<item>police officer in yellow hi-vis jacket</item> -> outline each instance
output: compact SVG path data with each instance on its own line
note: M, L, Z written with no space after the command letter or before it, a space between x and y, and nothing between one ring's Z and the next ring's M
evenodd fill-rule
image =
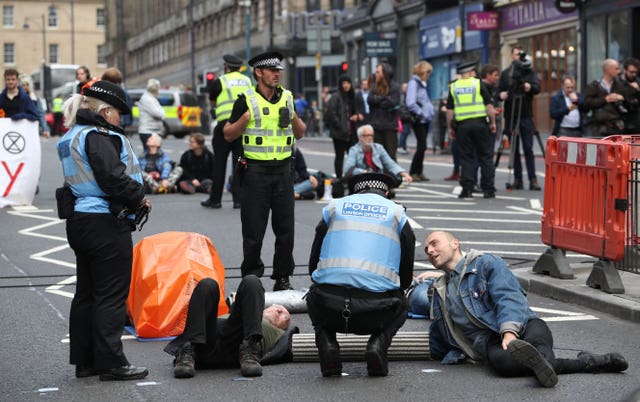
M230 152L232 153L233 168L232 174L238 159L242 154L242 144L240 138L228 143L224 138L223 128L230 117L234 103L238 96L251 87L251 80L239 71L243 61L237 56L227 54L223 56L225 74L214 81L209 89L209 97L211 105L214 109L217 122L213 135L212 143L214 158L213 182L209 198L201 202L201 206L212 208L221 208L221 201L226 175L227 160ZM232 187L233 205L235 209L240 207L237 178L234 174L234 183Z
M277 52L266 52L249 60L257 85L238 97L233 106L231 116L224 128L225 139L230 142L241 138L245 159L238 168L240 179L240 194L244 260L241 266L242 277L253 273L261 278L264 272L264 265L261 259L261 250L270 210L272 214L272 227L276 238L272 273L271 278L275 280L274 291L292 289L289 280L295 266L292 253L294 244L294 198L291 165L292 148L295 140L303 137L306 127L304 123L295 113L292 93L279 85L283 55Z
M474 160L476 153L481 169L481 187L485 198L495 198L496 189L494 184L495 170L493 163L493 138L491 134L496 132L495 117L495 111L492 105L492 97L486 86L480 80L475 77L476 62L469 62L458 65L457 72L461 77L450 85L450 96L447 105L447 122L449 129L454 135L457 142L461 161L461 176L460 183L462 190L458 198L473 198L472 191L476 180L475 175L476 170Z

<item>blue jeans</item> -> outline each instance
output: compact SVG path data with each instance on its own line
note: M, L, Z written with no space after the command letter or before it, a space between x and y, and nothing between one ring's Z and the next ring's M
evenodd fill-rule
M412 128L412 124L408 122L407 123L403 122L403 130L400 135L398 145L398 147L403 149L406 150L407 146L406 142Z
M301 182L294 184L294 194L300 194L314 190L313 186L310 180L308 179Z

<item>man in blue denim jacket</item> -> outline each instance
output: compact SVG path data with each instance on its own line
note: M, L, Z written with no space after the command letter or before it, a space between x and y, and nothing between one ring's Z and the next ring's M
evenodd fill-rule
M467 358L488 363L498 374L505 377L534 375L543 387L554 387L558 381L557 374L584 372L621 372L629 367L623 356L617 353L602 355L580 352L576 359L556 359L553 350L553 340L551 332L545 322L537 317L528 304L524 291L503 260L498 256L471 250L464 257L461 252L459 240L449 232L437 231L429 234L425 242L425 251L431 263L446 273L435 282L431 310L430 342L429 343L431 358L441 360L443 364L455 364L463 362Z

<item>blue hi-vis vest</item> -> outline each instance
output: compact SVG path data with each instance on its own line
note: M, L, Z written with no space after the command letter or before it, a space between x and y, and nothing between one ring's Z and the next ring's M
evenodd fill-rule
M331 201L323 210L323 218L329 227L322 244L320 258L317 268L311 276L315 283L352 287L373 292L382 292L400 289L399 267L401 254L400 234L407 219L403 207L381 196L374 194L358 194Z
M62 163L65 184L69 185L73 193L77 197L74 208L75 212L98 213L109 213L109 201L105 198L106 194L97 183L86 154L85 144L87 135L94 131L107 132L105 128L83 125L75 125L57 142L58 155ZM130 143L123 135L109 130L107 134L119 137L123 146L119 157L126 167L125 172L135 181L142 183L142 177L138 160Z

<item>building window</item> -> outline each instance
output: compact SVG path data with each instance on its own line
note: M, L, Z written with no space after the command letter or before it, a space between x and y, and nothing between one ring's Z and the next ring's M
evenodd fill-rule
M97 48L97 64L102 65L106 64L105 45L98 45Z
M58 44L49 44L49 63L59 63L59 48Z
M57 27L58 25L58 16L57 9L53 6L52 5L49 9L48 14L48 26L51 27Z
M4 43L4 63L7 64L14 64L15 62L15 48L14 43Z
M104 29L105 25L105 9L103 8L99 8L96 10L97 26L100 29Z
M13 27L14 25L14 9L12 5L7 5L3 6L3 26L6 27Z

